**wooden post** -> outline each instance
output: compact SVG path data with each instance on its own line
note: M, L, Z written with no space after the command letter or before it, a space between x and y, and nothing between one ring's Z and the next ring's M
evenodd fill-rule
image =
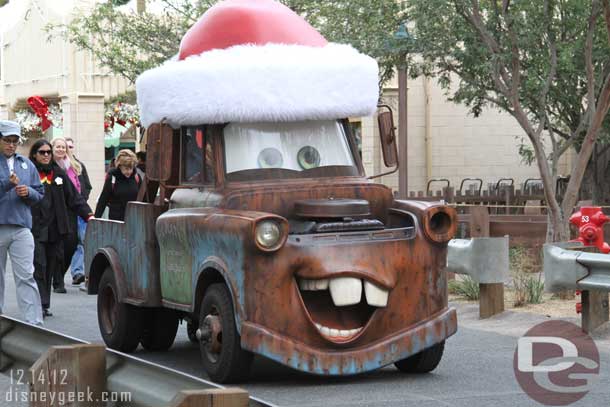
M67 406L103 406L107 404L102 401L102 392L106 390L106 370L105 349L104 345L75 345L71 346L53 346L42 356L34 364L29 370L30 402L30 407L42 407L62 405Z
M223 389L197 390L182 391L176 395L170 404L171 407L247 407L249 402L248 392L239 388L227 388Z
M479 283L480 293L480 318L484 319L503 312L504 310L504 287L503 283L495 283L489 284ZM481 237L490 237L489 213L487 206L474 206L470 208L470 238Z
M593 331L609 320L609 295L606 291L590 290L585 290L581 292L582 307L581 318L581 326L584 332L588 333Z

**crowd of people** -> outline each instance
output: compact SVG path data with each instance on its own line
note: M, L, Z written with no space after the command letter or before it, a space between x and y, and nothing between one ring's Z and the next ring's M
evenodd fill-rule
M43 319L53 315L50 309L51 292L60 294L67 293L64 283L66 270L70 269L73 285L80 285L85 279L83 245L87 222L96 217L101 218L108 207L109 219L124 221L127 202L136 200L144 174L141 169L142 159L130 150L121 150L114 160L116 167L109 169L94 213L87 203L92 187L85 165L74 156L74 140L70 138L56 138L51 142L44 139L37 140L31 147L28 158L16 152L21 139L21 131L19 123L0 119L0 315L4 305L4 278L7 261L9 256L15 281L18 305L27 322L36 325L42 325Z

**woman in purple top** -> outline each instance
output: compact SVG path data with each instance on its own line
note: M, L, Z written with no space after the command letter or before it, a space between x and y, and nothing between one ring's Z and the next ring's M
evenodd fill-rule
M79 194L81 194L82 187L79 178L82 172L82 168L79 162L73 156L65 139L61 137L52 140L53 154L53 158L59 167L63 169ZM71 264L71 260L76 250L78 243L78 223L77 216L74 212L69 211L71 226L71 230L75 232L71 234L64 239L64 263L66 266ZM66 271L65 269L53 277L53 291L56 293L66 293L64 281L64 276Z

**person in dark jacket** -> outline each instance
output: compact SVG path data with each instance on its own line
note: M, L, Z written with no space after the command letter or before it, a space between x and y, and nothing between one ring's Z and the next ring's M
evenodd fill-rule
M119 152L115 160L117 167L108 171L104 185L96 207L95 217L101 218L107 205L109 209L109 219L113 220L124 221L127 202L136 200L140 186L142 182L142 176L136 168L137 162L137 156L130 150L124 149Z
M86 220L92 217L91 210L85 201L75 188L64 170L52 161L52 146L48 141L41 139L34 143L30 151L30 158L37 168L41 182L45 190L44 199L32 206L32 232L35 244L34 259L34 274L40 293L43 312L43 316L51 316L50 307L50 291L53 278L58 278L63 275L64 268L64 237L72 233L68 209L72 210Z
M86 230L86 222L76 215L74 212L70 211L73 224L78 233L73 239L66 240L64 247L66 251L65 256L65 264L69 266L72 277L72 285L79 285L85 280L84 273L84 241ZM89 198L92 187L87 171L86 167L83 162L77 159L75 155L74 139L67 137L65 143L67 148L66 153L71 162L77 162L77 168L78 178L81 196L87 201Z

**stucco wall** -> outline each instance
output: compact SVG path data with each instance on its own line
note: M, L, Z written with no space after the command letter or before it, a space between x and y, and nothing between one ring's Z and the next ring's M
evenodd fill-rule
M439 178L449 179L452 186L459 188L461 180L465 178L482 178L485 185L496 182L501 178L514 178L516 187L529 178L539 178L537 166L524 164L518 153L518 146L522 139L528 144L525 134L515 119L507 113L492 109L484 109L480 117L474 118L464 106L450 102L436 81L422 77L408 81L408 183L410 191L425 191L428 180ZM363 132L363 160L368 175L384 172L375 118L363 118L362 122ZM382 102L392 106L395 124L398 128L398 97L397 84L394 79L383 90ZM382 182L396 190L398 186L398 173L380 178ZM567 160L564 160L559 172L565 173L567 169ZM429 134L429 150L427 153L426 140ZM438 186L444 184L432 184Z
M131 87L126 79L111 74L106 70L101 68L90 52L77 50L73 45L59 37L55 37L51 42L47 41L48 34L43 30L47 24L66 22L75 8L86 9L93 4L93 0L23 0L11 10L10 20L16 22L8 27L0 27L2 43L0 87L0 118L13 118L15 110L23 106L28 97L35 95L63 101L64 107L64 136L74 137L78 156L87 166L94 189L90 203L94 204L100 192L104 179L104 155L103 100L121 94Z

